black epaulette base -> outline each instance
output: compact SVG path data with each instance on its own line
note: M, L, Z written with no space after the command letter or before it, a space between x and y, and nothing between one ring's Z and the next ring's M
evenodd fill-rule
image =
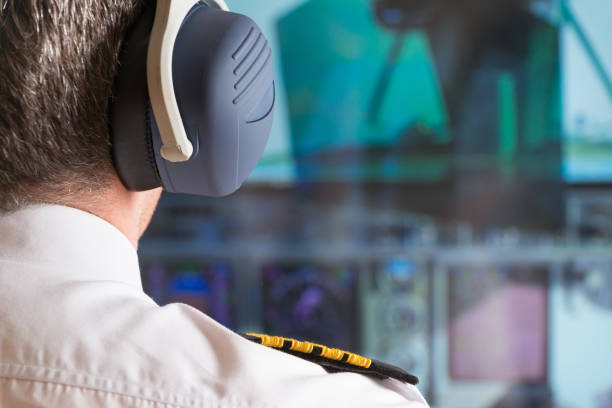
M408 373L400 368L342 350L304 341L299 341L295 339L252 333L242 335L247 339L262 345L273 348L315 363L320 365L330 373L341 372L350 372L357 373L379 379L393 378L402 382L416 385L419 381L417 377Z

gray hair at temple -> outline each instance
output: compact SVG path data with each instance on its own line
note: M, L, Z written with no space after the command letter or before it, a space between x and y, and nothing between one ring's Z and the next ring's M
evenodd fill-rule
M114 172L111 158L108 110L119 53L125 33L140 11L142 0L0 0L0 212L12 211L29 204L41 202L62 203L85 192L93 193L105 188Z

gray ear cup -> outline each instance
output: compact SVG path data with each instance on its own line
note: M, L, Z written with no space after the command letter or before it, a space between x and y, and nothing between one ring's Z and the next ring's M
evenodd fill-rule
M171 192L213 196L223 196L236 191L251 173L262 154L268 139L272 122L275 97L272 56L268 42L257 25L247 17L199 5L194 7L183 23L174 48L173 67L173 80L180 112L188 137L194 146L195 152L188 162L174 163L164 160L159 154L161 142L156 125L152 123L154 147L158 169L165 189Z
M149 38L153 20L153 12L149 9L134 27L125 42L121 56L115 94L111 107L112 147L115 166L121 179L129 189L139 191L163 186L166 191L208 196L224 196L237 190L250 174L261 156L267 142L272 123L275 94L271 51L266 39L257 25L247 17L213 8L201 3L194 6L183 22L174 47L173 62L173 77L175 93L185 130L194 147L194 153L188 161L177 163L167 161L160 156L161 140L148 98L146 78L146 58Z
M118 75L115 80L115 91L110 107L110 115L112 154L115 167L121 180L128 189L135 191L143 191L159 187L162 183L157 170L151 130L151 111L147 89L146 62L150 33L153 25L155 8L147 7L142 16L130 30L123 44L119 59Z

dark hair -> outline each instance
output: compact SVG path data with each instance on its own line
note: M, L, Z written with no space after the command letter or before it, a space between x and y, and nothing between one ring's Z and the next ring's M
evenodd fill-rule
M85 191L94 192L106 187L113 173L108 122L108 109L117 67L118 54L126 31L140 11L142 0L0 0L0 211L10 211L31 203L48 201L57 202Z

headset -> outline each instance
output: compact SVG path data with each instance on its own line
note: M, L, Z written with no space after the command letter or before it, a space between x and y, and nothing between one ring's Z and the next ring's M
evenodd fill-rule
M260 28L248 17L230 12L223 0L157 0L156 4L147 4L142 14L128 32L120 52L114 95L110 105L110 125L113 162L122 182L130 191L144 191L162 186L168 192L218 197L230 194L237 190L251 173L264 150L272 126L275 91L272 52Z

